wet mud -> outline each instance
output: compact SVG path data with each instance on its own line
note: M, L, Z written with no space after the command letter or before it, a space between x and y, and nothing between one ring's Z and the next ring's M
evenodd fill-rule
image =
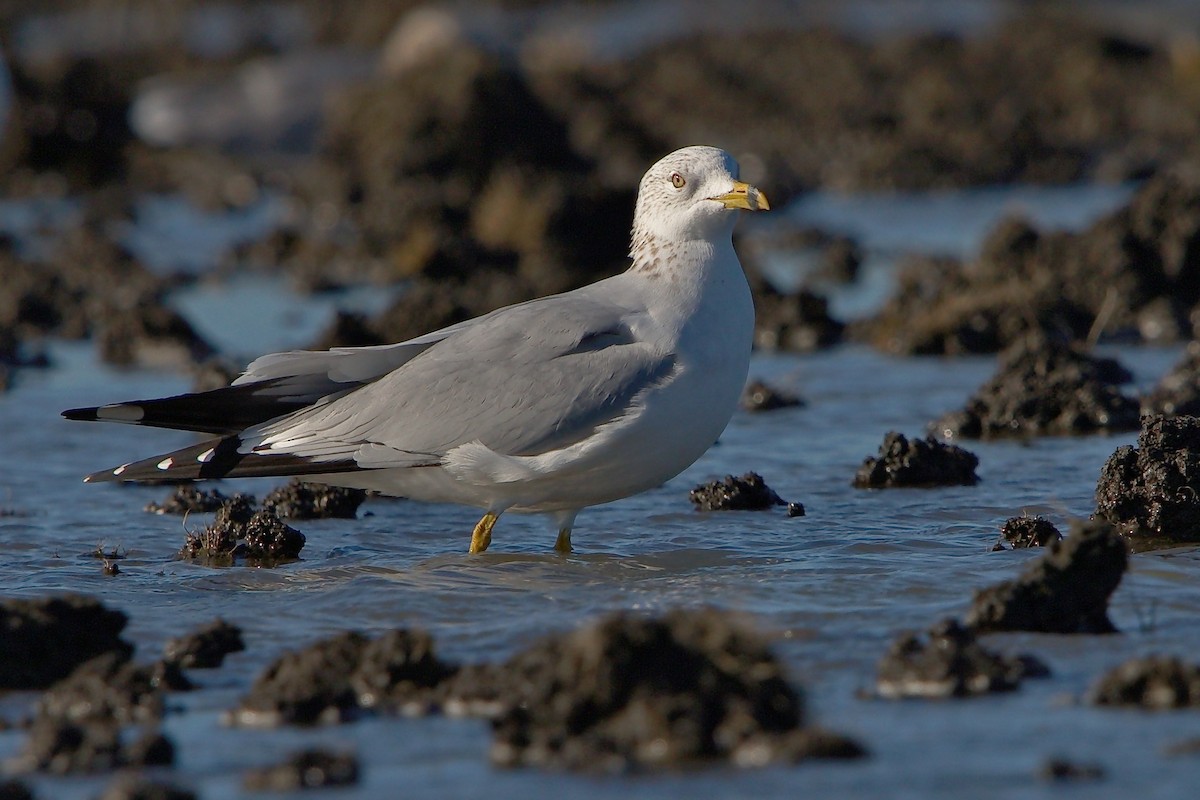
M4 644L0 651L0 689L44 689L65 678L80 665L105 653L124 661L132 652L132 646L119 637L128 620L123 612L110 609L93 599L76 595L65 595L39 600L13 599L0 601L0 631Z
M173 662L186 669L211 669L220 667L227 655L243 651L245 646L240 628L221 619L218 619L185 636L169 639L164 648L163 659L168 662Z
M1090 522L1072 521L1070 536L1045 548L1041 558L1029 565L1017 578L977 591L965 618L966 626L978 633L1005 631L1025 631L1055 633L1085 633L1096 634L1117 632L1107 613L1108 600L1117 587L1128 566L1128 548L1113 526L1101 521Z
M968 485L976 485L979 480L975 472L978 462L977 456L962 448L940 442L931 437L923 439L910 439L894 430L886 434L877 457L867 457L856 473L852 485L857 488L924 487Z
M801 407L806 404L799 396L773 386L761 380L753 380L744 388L740 403L740 407L744 410L754 412L772 411L784 408L792 408Z
M689 499L699 511L718 511L765 510L777 506L785 506L789 504L770 488L759 473L750 472L738 477L728 475L721 479L698 485L689 492Z
M244 775L242 785L245 790L255 792L285 792L303 789L312 789L356 785L359 779L360 766L357 758L350 754L337 753L313 749L297 753L281 763L253 770Z
M964 697L1015 690L1023 678L1049 676L1049 669L1035 657L1027 655L1011 657L1001 655L987 649L978 642L974 633L956 620L948 619L933 626L923 638L915 634L902 634L892 645L878 665L875 689L878 696L889 699L910 698L944 699Z
M253 497L240 494L228 500L218 511L212 523L198 532L189 532L179 556L214 566L228 566L241 559L258 566L271 566L297 559L306 541L304 534L286 524L270 509L253 510Z
M272 512L282 519L311 519L332 518L355 519L359 507L366 497L365 490L314 484L294 480L287 485L274 489L262 499L262 510Z
M1113 359L1092 356L1071 345L1037 335L1021 339L1000 355L998 372L969 398L964 408L946 415L930 424L929 428L945 438L985 439L1075 435L1136 430L1139 425L1138 401L1123 393L1119 387L1131 379L1130 373Z
M1016 549L1047 546L1062 540L1062 535L1056 526L1048 520L1036 515L1032 516L1025 515L1010 518L1002 525L1000 541L994 546L993 550Z
M1200 664L1188 663L1179 658L1156 655L1130 660L1115 667L1100 677L1087 693L1086 701L1094 705L1103 706L1134 707L1149 710L1165 710L1200 707Z
M1136 447L1127 445L1117 448L1103 466L1096 488L1096 516L1110 522L1137 547L1200 541L1200 480L1195 476L1200 475L1200 418L1185 416L1169 418L1148 415L1142 419L1142 426Z

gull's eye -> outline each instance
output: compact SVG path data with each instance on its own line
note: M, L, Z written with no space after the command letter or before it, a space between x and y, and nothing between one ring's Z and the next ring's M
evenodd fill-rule
M673 173L670 178L670 180L674 188L681 189L685 186L686 180L678 173Z

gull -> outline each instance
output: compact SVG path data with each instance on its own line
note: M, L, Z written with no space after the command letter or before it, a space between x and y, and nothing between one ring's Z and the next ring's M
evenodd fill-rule
M299 475L311 481L482 509L484 514L472 532L469 553L486 551L496 522L505 511L548 514L557 528L556 551L569 553L575 516L584 508L617 500L660 485L693 464L717 439L731 419L747 377L754 325L752 296L731 239L738 210L769 210L764 193L738 179L737 162L721 148L694 146L675 151L654 164L639 182L628 270L579 289L512 305L401 343L379 346L274 353L257 358L230 386L210 391L64 411L68 419L118 422L209 433L216 439L86 476L85 482Z

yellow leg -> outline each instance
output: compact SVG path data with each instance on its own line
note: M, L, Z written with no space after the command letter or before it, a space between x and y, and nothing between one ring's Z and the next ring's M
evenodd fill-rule
M555 550L562 555L567 555L572 552L571 537L571 528L565 527L559 530L555 545Z
M488 511L477 524L473 531L469 552L471 554L476 554L484 552L490 544L491 540L491 532L499 517L496 513Z

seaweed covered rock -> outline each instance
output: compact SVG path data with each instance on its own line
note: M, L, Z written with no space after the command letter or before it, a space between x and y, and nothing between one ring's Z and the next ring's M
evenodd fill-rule
M1137 447L1121 446L1106 460L1096 487L1096 516L1113 523L1121 534L1150 544L1200 541L1200 418L1187 416L1169 418L1148 416L1143 419Z
M902 434L893 431L886 434L877 457L866 458L854 477L853 486L860 488L917 487L975 485L979 479L975 472L979 458L965 449L940 442L931 437L910 440Z
M1194 170L1166 170L1145 182L1126 206L1098 220L1083 232L1042 232L1015 218L1000 223L989 235L976 259L966 263L951 259L917 259L901 268L896 295L860 332L877 346L889 352L939 354L996 352L1033 333L1045 336L1064 336L1076 342L1099 334L1159 342L1191 337L1188 313L1200 298L1200 268L1194 254L1200 231L1200 178Z
M1047 546L1062 539L1062 535L1054 524L1040 516L1023 515L1007 519L1001 529L1001 540L993 549L1000 550L1005 549L1004 544L1013 549Z
M966 625L977 632L1022 631L1057 633L1108 633L1117 631L1106 614L1109 597L1117 587L1128 565L1128 549L1111 524L1100 521L1088 522L1072 521L1070 536L1054 543L1018 577L977 592L965 620Z
M742 510L762 510L781 505L788 505L785 501L767 485L760 474L753 472L749 472L740 477L728 475L722 479L695 486L689 493L689 500L701 511Z
M802 697L787 681L783 668L758 637L730 616L710 609L672 612L656 620L619 613L575 631L550 637L511 658L503 671L510 676L504 709L493 722L492 762L506 766L526 765L589 771L623 771L642 768L672 768L728 759L738 763L764 763L819 754L833 757L862 755L863 750L841 736L806 737L807 747L798 746L805 730Z
M974 633L955 620L949 618L931 628L925 641L915 634L904 634L895 641L878 665L876 687L879 696L891 699L911 697L934 698L962 697L1015 690L1022 678L1047 676L1049 672L1045 665L1031 656L1006 657L985 649L976 639Z
M273 511L281 519L355 518L357 510L366 497L366 490L307 483L294 479L288 484L273 490L262 500L262 509Z
M755 346L767 350L785 350L799 352L810 352L837 344L842 340L845 324L832 317L827 298L809 289L801 289L794 292L780 292L764 281L758 281L752 286L755 309Z
M169 639L164 648L164 660L175 663L184 668L217 668L222 664L226 655L245 650L241 629L218 618L213 622L185 636Z
M1180 416L1200 416L1200 341L1191 341L1188 346L1183 358L1163 377L1152 390L1142 397L1141 410L1143 415Z
M144 507L145 512L163 515L183 515L191 513L205 513L217 511L232 500L216 489L201 491L193 482L178 485L169 497L161 502L151 502ZM252 497L238 494L247 504L252 505L254 501Z
M132 654L132 646L118 637L128 621L125 613L107 608L95 599L74 595L66 595L39 600L11 599L0 603L0 689L43 689L69 675L78 666L99 655L111 653L123 661Z
M284 761L270 766L253 769L244 775L243 786L249 792L289 792L294 790L356 785L359 781L359 760L352 754L330 752L325 750L309 749L292 755Z
M181 556L215 565L230 565L236 558L244 558L264 567L297 558L305 543L304 534L288 526L271 510L254 510L252 497L239 494L231 498L218 510L212 523L197 534L189 531Z
M982 439L1080 434L1134 430L1138 425L1138 402L1120 391L1118 384L1130 381L1130 374L1114 360L1091 356L1073 347L1046 337L1032 336L1020 340L1002 354L998 372L973 395L962 410L950 413L930 425L941 437Z
M233 720L244 725L308 725L349 720L365 709L397 710L411 705L415 710L434 703L436 688L457 670L436 657L431 637L421 630L395 630L373 640L354 632L347 632L318 642L304 649L284 654L261 674L232 716Z
M754 412L770 411L785 408L802 407L805 403L800 397L783 390L774 387L761 380L753 380L744 388L740 403L742 409Z
M1087 701L1092 704L1106 706L1130 706L1153 710L1164 710L1200 706L1200 664L1189 664L1178 658L1161 656L1150 656L1142 658L1134 658L1108 671L1091 687L1087 695Z
M111 770L119 767L170 764L174 757L174 748L170 740L153 728L163 715L164 692L191 688L175 666L163 663L137 666L115 652L88 661L45 692L38 702L25 747L13 763L17 770L68 774ZM122 729L132 725L145 725L140 735L132 738L122 736Z

